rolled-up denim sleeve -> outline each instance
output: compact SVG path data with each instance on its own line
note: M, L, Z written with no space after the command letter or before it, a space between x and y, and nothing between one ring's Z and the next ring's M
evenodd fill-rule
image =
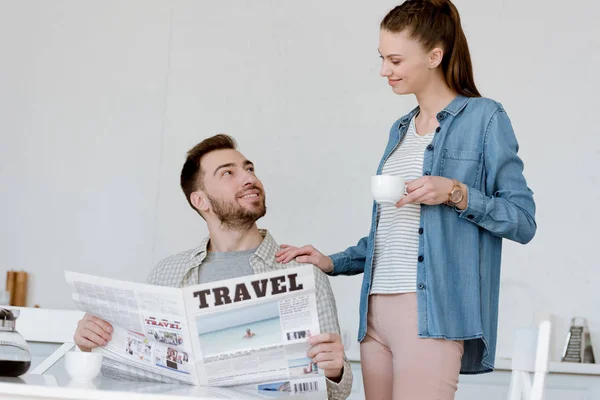
M527 243L534 237L537 227L535 219L535 203L533 197L533 193L529 188L523 173L524 165L517 153L519 146L509 118L504 110L500 108L493 114L486 128L484 151L485 193L472 187L468 187L468 204L466 210L459 210L459 217L466 219L497 236L521 243Z
M337 275L356 275L364 272L365 266L365 262L367 253L368 237L364 237L354 246L352 246L341 252L329 255L333 262L334 268L330 275L334 276Z

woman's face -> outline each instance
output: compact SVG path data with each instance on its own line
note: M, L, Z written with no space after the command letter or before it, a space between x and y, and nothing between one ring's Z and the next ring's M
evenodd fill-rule
M394 33L387 30L380 30L379 50L382 60L382 64L380 75L386 78L394 93L399 94L409 94L418 93L424 89L431 80L432 74L441 61L441 49L436 48L428 52L426 52L418 41L410 37L406 29L399 33Z

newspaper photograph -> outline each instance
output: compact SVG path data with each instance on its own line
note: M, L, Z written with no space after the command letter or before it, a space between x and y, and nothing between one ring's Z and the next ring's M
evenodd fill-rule
M110 361L114 373L164 382L181 382L196 385L223 387L246 385L267 396L275 393L288 394L326 391L325 375L307 356L309 337L320 333L316 302L314 270L312 265L196 285L180 289L133 283L66 271L66 279L72 291L72 298L79 309L111 323L114 329L111 342L100 350Z

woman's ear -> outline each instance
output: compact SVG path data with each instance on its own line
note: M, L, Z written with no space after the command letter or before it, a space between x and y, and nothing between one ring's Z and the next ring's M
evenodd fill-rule
M440 65L443 59L444 53L443 49L439 47L434 47L436 48L432 49L429 55L429 66L431 69L436 68Z

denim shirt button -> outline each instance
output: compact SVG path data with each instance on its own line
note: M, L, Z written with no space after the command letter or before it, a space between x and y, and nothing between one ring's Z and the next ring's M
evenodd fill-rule
M423 255L419 255L418 258L418 262L422 262L424 261L424 257Z
M426 176L429 176L431 173L428 171L424 172L425 177Z
M470 214L466 216L468 217L467 218L470 220L471 220L475 217L471 214Z
M419 228L418 232L421 236L423 233L423 228L421 228L423 227Z
M439 133L441 129L442 128L438 126L436 129L436 133Z
M440 121L444 119L445 117L446 116L442 113L438 113L437 116L438 121Z
M430 144L425 148L429 151L432 151L434 148L435 147L431 144Z
M418 285L418 289L423 290L425 287L426 286L422 283L421 283L419 284Z

